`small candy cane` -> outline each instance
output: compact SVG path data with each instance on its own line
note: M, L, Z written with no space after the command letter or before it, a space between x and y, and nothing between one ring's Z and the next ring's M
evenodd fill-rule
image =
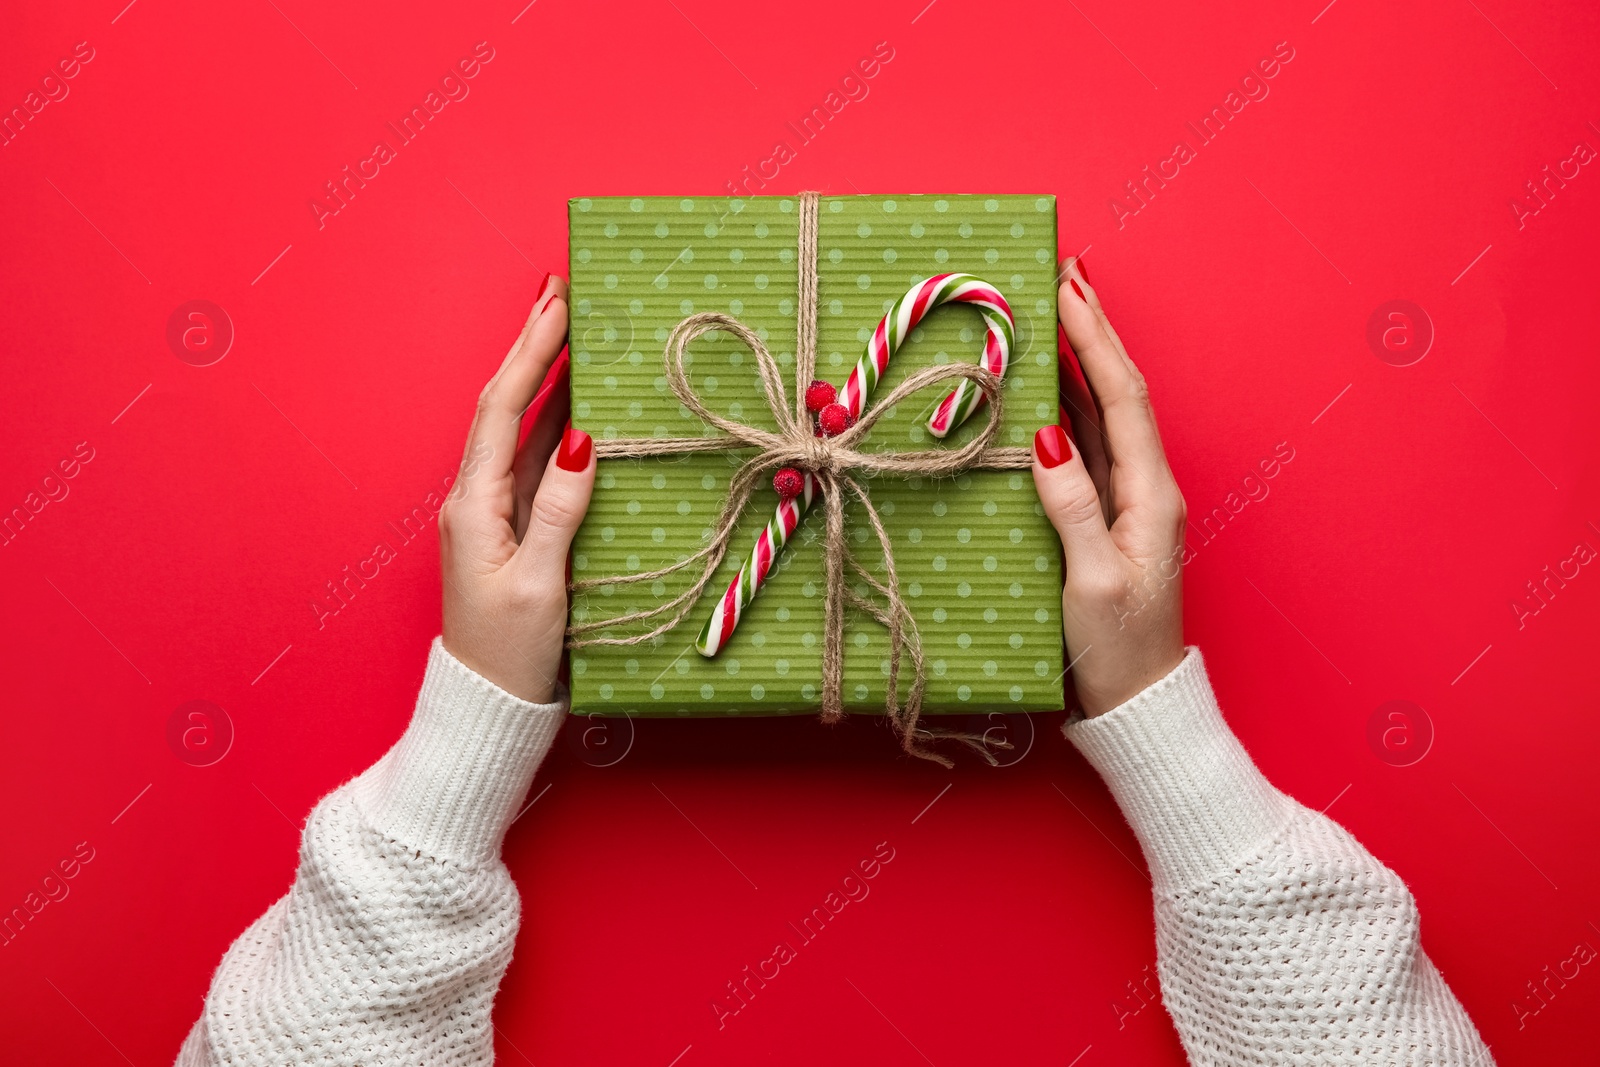
M916 285L898 299L878 325L836 401L848 411L848 424L858 419L890 359L913 330L935 307L952 302L972 303L984 318L987 332L981 366L1000 377L1006 373L1016 330L1010 306L994 286L966 273L937 275ZM695 646L703 657L715 657L730 639L746 607L763 586L779 553L818 494L812 474L803 471L803 490L780 501L774 517L758 537L748 562L740 569L699 634ZM984 401L984 394L970 381L962 378L955 389L941 400L927 423L935 438L944 438L974 413Z
M758 536L750 557L717 604L698 637L695 646L703 656L714 657L731 637L746 607L764 583L780 551L792 535L817 494L815 478L808 472L803 474L803 488L798 495L781 499L773 518Z

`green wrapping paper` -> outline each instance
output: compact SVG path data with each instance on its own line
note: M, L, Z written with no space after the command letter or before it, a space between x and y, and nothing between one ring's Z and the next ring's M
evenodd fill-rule
M736 316L760 335L792 383L795 337L797 202L792 198L603 197L570 201L572 422L597 438L719 436L679 403L666 382L662 352L670 331L685 315L713 310ZM1060 546L1026 471L972 471L949 479L874 477L866 483L891 537L902 591L915 614L927 663L926 714L1055 710L1064 706ZM1057 418L1056 224L1053 196L916 196L823 197L819 222L818 374L840 387L884 312L913 284L934 274L966 270L999 288L1016 316L1017 344L1004 383L1004 418L997 444L1027 446L1037 428ZM720 569L693 612L674 629L644 644L575 648L571 654L572 711L577 714L673 716L806 714L818 710L823 607L822 508L814 508L792 538L725 649L715 659L699 656L693 641L778 502L767 489L754 496ZM594 497L572 552L575 581L655 570L691 555L705 544L735 469L751 451L601 461ZM775 429L752 355L733 337L714 332L692 343L690 377L707 406L754 426ZM873 395L882 397L910 372L936 363L978 361L985 331L976 310L952 304L933 311L895 356ZM883 713L888 670L888 631L872 619L851 612L846 627L844 694L847 711ZM862 451L955 447L971 438L989 415L984 408L939 445L924 425L948 383L906 399L866 436ZM574 622L652 608L688 587L696 566L659 581L600 587L574 596ZM882 551L851 509L848 532L858 557L881 575Z

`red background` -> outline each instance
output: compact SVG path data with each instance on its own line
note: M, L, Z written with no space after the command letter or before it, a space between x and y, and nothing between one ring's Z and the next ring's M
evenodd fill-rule
M1064 255L1079 251L1153 392L1173 465L1198 520L1285 441L1295 458L1211 540L1191 529L1187 634L1205 649L1229 720L1275 783L1338 818L1412 885L1423 907L1425 945L1505 1065L1586 1055L1600 980L1590 969L1537 1002L1526 986L1600 936L1592 666L1600 587L1593 563L1519 619L1511 603L1583 542L1600 549L1594 436L1598 175L1586 166L1520 227L1509 202L1582 141L1600 149L1592 5L1466 0L1126 5L880 4L735 5L718 0L340 5L114 0L13 10L0 44L0 105L10 110L83 39L96 55L0 154L6 237L0 250L0 506L9 514L83 441L95 456L0 552L5 672L0 909L16 908L81 841L95 857L0 953L0 1005L8 1062L169 1063L225 947L292 879L298 826L318 797L377 757L403 729L440 616L433 528L319 629L311 600L454 470L475 395L513 338L546 271L564 269L569 195L712 193L762 158L880 40L896 55L768 190L1055 192ZM1013 767L908 763L876 721L644 722L619 763L568 726L507 843L526 918L495 1017L503 1063L1181 1063L1165 1014L1129 997L1154 955L1149 889L1137 846L1100 782L1057 732L1061 714L1035 716L1036 742ZM321 230L307 203L482 40L496 51L470 88ZM803 954L719 1031L710 1000L884 840L896 858ZM1284 40L1296 56L1195 160L1121 227L1107 204ZM224 307L237 337L220 363L190 366L165 341L169 314L194 298ZM1368 316L1391 298L1420 304L1437 336L1421 362L1396 368L1367 344ZM222 706L237 736L220 763L186 765L166 740L173 709L198 698ZM1374 709L1396 698L1421 706L1436 736L1421 762L1395 767L1367 739Z

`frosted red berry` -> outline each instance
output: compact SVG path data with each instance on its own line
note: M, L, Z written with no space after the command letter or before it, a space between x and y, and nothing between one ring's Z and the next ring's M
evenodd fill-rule
M804 491L804 476L802 472L792 467L782 467L774 474L773 485L780 497L787 499L798 497Z
M812 382L807 386L804 397L807 410L817 414L837 400L837 391L831 383L821 380L817 380Z
M852 425L855 420L849 411L843 404L831 403L823 408L819 415L819 423L824 435L831 436L837 435L843 432Z

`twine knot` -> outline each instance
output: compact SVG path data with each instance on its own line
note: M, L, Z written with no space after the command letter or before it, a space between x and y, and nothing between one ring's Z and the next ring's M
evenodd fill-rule
M840 470L836 450L830 437L818 437L814 436L800 443L805 452L805 457L800 464L815 475L836 473Z

